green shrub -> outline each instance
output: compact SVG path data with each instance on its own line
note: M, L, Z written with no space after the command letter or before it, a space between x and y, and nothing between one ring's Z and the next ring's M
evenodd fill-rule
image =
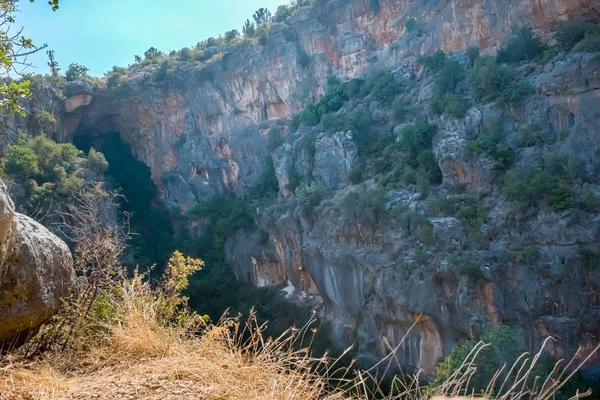
M453 93L445 93L441 99L440 107L442 112L443 113L454 118L464 118L466 112L466 108L465 99L458 95Z
M402 89L390 71L380 71L371 77L366 83L363 89L365 93L370 93L373 98L385 105L390 105Z
M477 260L467 256L468 257L460 257L459 262L458 269L460 274L468 276L475 279L479 279L482 278L482 274L481 269Z
M431 223L427 223L421 225L418 232L419 232L419 239L423 244L427 246L431 246L435 244L436 240L435 235L432 224Z
M580 51L595 52L600 51L600 30L593 32L587 32L583 40L576 44L573 49L575 51Z
M179 57L181 61L187 61L185 62L192 60L193 56L193 53L191 49L186 47L184 48L182 48L179 52Z
M276 22L282 22L284 21L291 16L293 12L293 8L289 5L280 5L276 10L275 15L274 13L273 20Z
M254 23L253 23L248 19L247 19L242 27L242 32L245 38L253 38L256 32L256 27Z
M557 177L546 171L535 169L530 170L524 169L515 169L506 174L505 181L504 194L508 199L512 200L518 211L522 211L540 204L543 200L556 211L562 211L573 207L577 204L572 195L569 187L563 184L559 184Z
M436 81L436 88L439 92L444 93L454 93L457 84L464 79L464 68L458 61L454 60L446 59L441 69L437 72Z
M598 206L598 199L597 197L592 190L588 189L587 188L584 192L581 202L581 206L584 211L590 212L594 212Z
M517 138L516 143L519 148L523 148L537 146L546 144L547 138L540 125L535 123L531 123L526 125L519 130Z
M506 372L510 367L524 351L517 332L510 328L505 326L501 326L484 332L479 340L490 345L481 350L475 361L476 365L476 370L470 379L465 392L472 393L470 392L479 393L486 390L494 375L504 365L508 366L503 370ZM438 387L448 380L455 371L459 370L470 352L475 348L477 341L470 340L465 343L455 347L445 359L436 368L435 377L430 385L433 389ZM503 375L500 379L496 380L498 386L503 380Z
M240 32L238 30L234 29L233 30L227 31L224 36L226 44L227 43L231 43L233 42L241 36Z
M406 32L410 32L414 31L417 26L417 21L416 19L411 17L412 18L407 19L405 23L405 26Z
M423 174L427 178L426 182L434 184L441 184L443 177L437 161L433 152L430 148L422 151L419 155L418 160L418 172Z
M523 61L531 61L539 57L547 48L533 32L531 27L525 26L514 30L508 40L499 51L497 58L499 63L517 63Z
M100 175L102 175L107 171L108 167L108 163L105 157L102 153L97 151L92 147L89 152L87 158L87 167L91 170Z
M394 119L397 123L400 123L404 121L408 112L406 103L405 103L404 99L400 98L396 99L392 105L392 115Z
M53 133L56 126L56 120L53 114L45 110L39 110L32 114L35 124L38 128L38 133Z
M365 168L364 164L358 163L350 170L348 177L349 182L352 184L357 184L363 181L363 172Z
M415 124L407 127L401 130L402 147L410 153L413 160L417 160L419 155L425 150L431 149L433 138L437 132L437 127L428 123L423 121L420 121Z
M432 73L436 73L442 69L446 63L448 59L446 55L442 50L438 50L438 51L431 55L424 55L420 57L419 61L425 68L428 72Z
M343 106L345 102L349 100L348 95L344 87L340 86L335 86L330 88L320 100L318 104L318 111L320 115L338 111Z
M352 191L348 193L342 198L337 206L337 209L344 214L366 223L372 224L376 222L381 214L384 210L385 191L381 187L376 187L368 190L362 189L356 191Z
M557 178L570 183L573 182L586 182L591 179L586 170L586 163L584 159L576 154L571 154L563 155L556 152L547 154L545 158L545 166L549 173Z
M557 187L552 189L547 195L546 200L549 206L553 208L556 211L563 211L572 208L577 204L575 200L572 195L571 191L569 187L563 184L562 184Z
M519 79L514 81L509 84L503 89L501 94L500 99L504 104L511 106L515 106L519 105L524 97L533 93L535 89L529 81L525 79Z
M260 25L256 31L255 35L258 39L259 44L263 46L266 45L269 34L268 28L264 25Z
M26 180L38 174L40 171L38 163L38 158L34 151L27 147L19 145L9 146L4 167L6 173L15 176L22 180Z
M475 62L480 56L480 50L477 46L472 46L468 48L467 47L466 54L469 60L469 66L473 66Z
M344 119L342 116L335 114L326 114L322 115L320 125L323 132L334 132L342 130L344 126Z
M587 38L588 44L593 36L600 33L600 25L596 24L586 23L579 21L571 22L564 24L556 30L555 35L558 45L562 50L567 51L574 49L577 45L581 43ZM585 42L582 47L586 46ZM574 50L579 51L581 50Z
M480 57L476 59L473 67L467 73L467 81L472 92L476 100L483 102L494 100L501 96L504 90L513 82L514 78L512 73L507 67L498 65L493 57L488 56L484 57Z
M85 66L75 63L69 65L65 75L67 81L72 81L81 80L88 76L89 68Z
M344 83L343 86L350 100L356 99L360 96L362 89L362 88L365 83L365 81L361 79L351 79L351 80Z
M323 199L327 196L328 190L323 186L314 182L307 184L305 183L300 185L296 191L295 196L297 200L299 205L305 210L310 211L320 204Z
M314 104L309 104L303 111L300 117L300 122L305 125L309 126L313 126L319 124L321 116L319 110L318 105Z

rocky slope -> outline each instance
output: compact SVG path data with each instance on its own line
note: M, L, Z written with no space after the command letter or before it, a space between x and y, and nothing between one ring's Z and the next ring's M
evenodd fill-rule
M399 363L431 372L436 362L457 343L480 334L486 327L507 323L522 332L527 348L536 348L549 333L558 339L550 352L559 357L572 354L579 344L588 350L598 339L600 313L599 268L586 268L582 256L598 248L600 217L597 211L569 210L558 212L543 206L522 220L513 217L493 169L494 160L469 152L469 143L490 131L489 120L501 121L507 141L513 141L528 123L538 122L549 139L545 146L521 146L516 157L516 167L542 166L550 156L577 154L583 169L593 176L598 163L600 107L600 63L597 56L583 53L560 54L526 76L537 89L517 111L492 104L473 107L460 119L427 115L430 122L439 126L432 146L443 177L442 185L431 189L433 199L460 199L456 193L465 190L486 209L482 225L475 229L463 219L428 206L425 194L411 187L386 191L384 210L366 219L340 212L337 206L347 194L360 188L349 184L349 175L358 155L353 132L341 131L329 136L313 128L292 132L286 120L325 93L328 75L344 79L368 75L374 69L389 68L408 93L415 109L426 110L434 88L416 62L419 55L441 50L460 52L475 44L484 53L493 53L514 27L530 24L540 36L550 40L550 28L558 23L583 17L599 18L600 6L595 0L518 1L484 1L332 0L301 8L286 22L273 24L264 45L230 46L206 65L172 61L165 77L158 78L159 66L129 69L124 84L100 90L84 85L71 85L58 118L56 138L67 142L79 135L96 135L117 131L136 156L150 167L153 179L169 207L186 212L213 196L232 192L241 196L260 179L267 157L273 157L281 191L281 204L257 210L257 229L237 234L226 242L227 256L238 276L259 286L285 284L298 298L309 296L322 303L321 314L334 324L334 335L341 344L359 341L359 355L369 364L397 345L411 325L417 324L397 353ZM329 191L307 210L289 188L290 172L320 183ZM425 217L431 225L434 241L425 240L406 210ZM371 102L363 105L375 112L375 125L390 125L398 132L388 111ZM287 140L273 151L265 145L270 128L281 127ZM579 201L585 191L600 194L597 181L576 184L572 189ZM303 148L308 136L316 135L311 157ZM405 28L411 18L416 22L416 29ZM367 179L362 185L372 187L376 182Z
M0 181L0 345L4 344L13 345L18 344L27 337L31 330L36 328L55 314L61 305L61 300L67 296L75 281L75 274L72 264L71 254L66 244L32 219L14 211L14 205L8 194L7 188Z
M530 78L539 82L539 93L526 101L520 113L492 105L471 108L463 120L442 117L436 120L439 130L434 139L434 148L443 177L442 187L433 190L427 198L416 189L389 190L385 196L384 213L365 219L366 209L354 214L340 211L339 204L348 193L360 190L361 185L374 186L373 181L339 190L311 209L294 199L259 211L259 228L268 234L268 240L258 240L257 232L240 233L228 241L227 254L238 275L259 285L283 284L293 286L297 292L319 297L323 302L323 314L334 323L336 337L344 343L360 342L359 352L366 364L372 363L398 344L412 325L416 324L397 352L399 363L431 372L439 359L465 338L476 337L487 327L508 324L521 332L527 348L536 349L549 334L558 339L548 350L558 358L573 354L580 345L589 352L599 340L600 318L597 260L591 267L582 261L582 249L598 249L600 217L597 211L570 210L557 212L545 206L522 219L513 215L510 201L503 197L490 158L473 156L467 147L476 137L483 137L490 128L485 121L504 121L507 142L516 142L519 130L533 121L541 122L549 144L526 146L518 151L517 167L540 167L551 157L577 155L582 169L596 175L600 142L598 134L600 83L600 62L597 56L577 54L557 58L541 73ZM333 190L348 185L348 176L356 157L356 145L346 136L353 134L341 132L334 135L319 134L315 147L313 178ZM485 209L483 227L474 229L463 215L440 212L432 198L464 202L470 198L456 193L465 189L474 196L474 202ZM302 167L305 157L300 150L303 132L293 142L278 149L280 187L284 187L291 170L303 174ZM424 215L431 222L433 238L423 238L416 215ZM581 196L585 187L600 195L600 186L596 183L574 185L573 190Z

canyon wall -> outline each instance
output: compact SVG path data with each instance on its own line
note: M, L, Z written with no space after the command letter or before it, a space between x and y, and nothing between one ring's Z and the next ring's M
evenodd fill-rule
M307 157L299 144L312 128L290 133L286 120L325 93L328 75L344 79L363 76L376 69L387 68L415 92L415 106L426 110L432 89L423 82L417 56L435 51L458 52L477 45L483 53L493 53L514 27L530 24L539 35L551 41L550 28L562 21L600 17L600 4L594 0L422 0L334 0L299 9L287 22L273 24L265 44L227 47L219 60L200 66L185 62L172 62L167 78L156 79L158 65L127 71L127 85L97 90L84 86L72 88L60 115L56 138L66 142L78 135L98 135L115 130L130 145L135 156L148 165L167 205L185 212L213 196L231 192L242 196L258 179L272 156L282 191L282 203L257 210L257 230L239 232L227 240L226 254L238 277L259 286L286 285L295 297L319 299L321 316L332 322L339 344L358 342L360 358L368 365L397 346L410 328L415 325L395 354L400 364L432 372L436 362L457 344L494 325L509 324L522 333L526 347L536 349L548 334L558 338L549 351L558 357L572 355L579 345L587 351L600 339L600 270L584 268L579 256L581 246L598 248L600 214L542 209L524 221L514 221L493 177L491 160L470 157L466 142L484 132L486 117L502 120L513 136L528 121L539 120L549 134L561 137L550 148L527 148L520 152L517 164L530 167L542 162L550 150L563 154L577 153L591 172L597 164L600 126L600 64L597 56L580 54L558 56L528 78L537 85L537 93L527 99L520 114L489 105L470 108L464 120L430 117L439 127L434 143L435 156L443 174L443 185L433 190L441 195L460 185L477 194L490 211L484 226L485 244L474 243L464 222L454 217L430 215L436 245L423 246L413 226L397 217L378 217L369 223L338 212L336 205L346 193L357 189L347 182L356 154L351 131L317 136L313 166L306 169ZM293 193L285 188L290 170L320 182L332 192L308 211L296 203ZM386 211L399 204L418 213L425 209L425 198L413 189L387 191ZM477 277L456 271L451 260L466 254L477 260ZM272 151L265 145L270 128L282 127L287 142ZM536 247L536 261L523 255L524 248ZM408 32L404 25L413 17L417 27ZM600 194L598 184L584 188Z

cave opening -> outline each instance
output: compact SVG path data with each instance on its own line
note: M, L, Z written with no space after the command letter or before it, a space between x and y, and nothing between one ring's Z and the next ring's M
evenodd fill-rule
M208 315L212 321L218 321L227 310L231 316L239 315L248 316L254 308L261 323L270 321L265 334L278 336L291 326L304 326L312 317L311 309L287 301L278 288L255 288L250 283L237 280L230 265L225 261L224 250L225 238L212 232L206 232L199 237L191 237L187 222L191 216L168 210L160 199L158 188L152 180L150 168L134 156L129 145L123 141L120 133L113 130L91 128L79 128L72 140L76 147L87 153L93 148L103 153L109 165L105 176L110 188L120 188L123 198L120 203L121 210L132 213L131 221L132 238L129 242L129 249L126 264L130 267L144 268L154 265L150 279L157 280L162 274L163 268L174 250L180 250L186 255L203 259L206 265L190 278L190 285L186 293L189 297L189 305L199 313ZM324 329L315 336L313 347L315 352L322 354L332 347L328 337L328 331ZM223 199L216 199L217 202L223 203ZM226 203L226 208L232 203Z
M135 158L129 145L122 140L119 132L99 132L91 131L79 131L73 138L74 145L79 149L87 153L93 148L103 153L108 163L108 168L105 175L111 189L118 189L122 196L118 197L120 209L130 215L131 240L129 246L131 250L128 254L127 263L134 266L147 267L155 265L161 269L168 259L175 247L172 220L170 213L158 198L158 189L152 180L150 168L144 163Z

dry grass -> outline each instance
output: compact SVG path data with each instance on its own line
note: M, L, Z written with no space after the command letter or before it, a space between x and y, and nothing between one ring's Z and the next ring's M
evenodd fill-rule
M181 398L222 399L312 399L323 398L328 384L327 373L323 368L327 360L308 357L307 349L296 351L294 344L310 333L307 328L300 330L291 330L278 339L264 339L254 317L243 323L229 319L207 328L201 334L191 331L190 327L163 323L160 305L149 286L138 280L125 282L119 304L115 304L117 313L96 337L96 341L83 349L48 352L35 361L26 362L26 349L16 351L4 358L0 368L0 399L85 399L89 398L112 399L126 398L145 399ZM332 400L342 395L331 395ZM318 367L323 373L314 373Z
M418 375L397 383L394 395L383 391L368 372L357 372L348 368L335 371L336 360L311 357L308 347L297 351L298 345L313 334L308 325L300 330L291 329L279 338L265 338L254 317L245 322L229 319L198 331L198 320L186 318L175 323L173 318L165 318L163 297L144 283L140 277L120 283L119 295L112 299L110 317L84 325L93 332L81 335L87 342L64 347L59 346L36 355L31 355L31 349L36 347L36 339L29 346L12 352L0 360L0 400L25 399L29 400L66 399L259 399L263 400L358 399L380 398L418 400L439 396L443 398L468 395L466 391L470 377L476 369L474 360L485 345L479 344L446 383L434 391L420 385ZM525 354L511 369L513 378L502 381L500 372L490 386L503 385L502 396L493 396L490 390L486 397L506 400L533 399L544 400L550 398L570 376L559 370L545 381L530 385L530 375L541 353L529 357ZM393 351L378 366L389 365L393 359Z

